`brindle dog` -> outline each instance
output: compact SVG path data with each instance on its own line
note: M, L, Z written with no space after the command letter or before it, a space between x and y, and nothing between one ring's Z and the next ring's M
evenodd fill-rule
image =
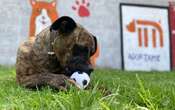
M69 76L75 71L84 71L90 74L93 70L92 63L91 65L90 57L96 52L97 46L97 41L95 37L79 24L75 22L72 18L65 16L63 16L55 21L51 26L47 28L37 35L35 40L30 40L23 43L20 46L17 53L16 72L16 79L18 84L28 88L34 88L43 86L47 85L53 87L57 89L64 89L67 87L66 82L73 82L69 80Z

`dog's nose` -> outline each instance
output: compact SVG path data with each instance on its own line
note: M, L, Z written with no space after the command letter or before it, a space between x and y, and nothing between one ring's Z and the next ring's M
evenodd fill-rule
M89 70L90 73L94 71L94 69L92 68L90 69Z

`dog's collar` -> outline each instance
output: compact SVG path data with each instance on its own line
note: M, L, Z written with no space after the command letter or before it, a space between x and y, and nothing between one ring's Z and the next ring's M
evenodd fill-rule
M48 52L48 55L52 55L50 56L55 55L55 52L53 50L53 42L52 42L48 45L50 45L50 48Z
M55 55L55 52L53 50L53 46L55 38L56 39L58 32L54 30L53 30L51 31L50 31L49 35L50 33L49 38L49 48L48 55L52 55L50 56Z

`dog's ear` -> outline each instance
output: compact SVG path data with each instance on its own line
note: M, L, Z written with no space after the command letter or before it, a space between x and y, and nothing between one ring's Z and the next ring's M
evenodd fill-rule
M58 32L63 34L67 34L71 32L76 28L76 24L74 20L71 18L67 16L65 16L58 18L52 25L51 24L50 31L55 30L53 31L58 31Z
M97 38L94 36L93 35L94 45L91 50L90 52L90 56L93 56L95 53L97 49Z
M90 53L88 47L83 46L81 45L75 44L73 48L72 55L75 56L80 56L86 58L84 59L88 59L90 55Z

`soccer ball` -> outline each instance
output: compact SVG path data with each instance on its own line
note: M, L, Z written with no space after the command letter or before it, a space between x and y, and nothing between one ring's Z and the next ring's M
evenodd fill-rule
M70 79L74 80L77 86L81 89L85 89L88 85L90 81L90 78L88 74L84 72L82 72L76 71L78 72L74 72L71 76Z

